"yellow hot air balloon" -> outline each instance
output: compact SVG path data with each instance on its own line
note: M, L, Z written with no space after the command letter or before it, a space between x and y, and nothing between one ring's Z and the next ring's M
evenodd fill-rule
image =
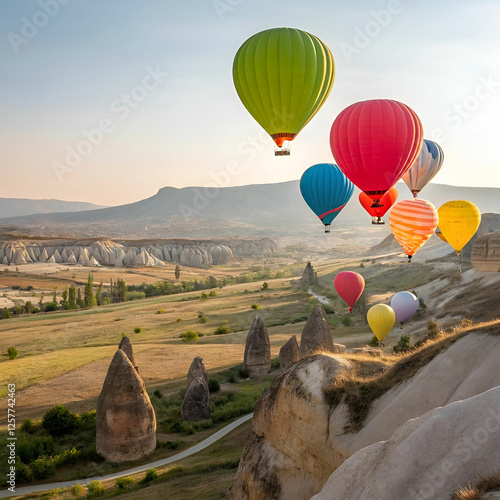
M389 222L393 235L408 256L409 260L417 251L432 235L436 229L438 222L438 214L433 204L425 200L416 198L412 200L404 200L393 206L389 218Z
M370 308L367 313L367 321L372 331L378 340L381 341L385 338L394 325L396 318L394 310L389 306L385 304L377 304Z
M445 237L443 235L439 227L437 227L435 233L438 237L440 239L444 242L447 243L447 241Z
M479 226L481 219L481 214L477 206L471 202L463 200L450 201L444 204L438 209L439 219L439 226L442 234L446 240L455 250L458 256L464 247L475 234Z

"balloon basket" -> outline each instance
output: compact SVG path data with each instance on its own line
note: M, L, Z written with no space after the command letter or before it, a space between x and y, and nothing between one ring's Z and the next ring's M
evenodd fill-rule
M274 150L275 156L289 156L290 154L290 145L289 145L286 140L285 143L282 147L275 146Z
M385 221L380 217L372 217L372 225L385 225Z
M330 233L330 224L325 224L325 233Z

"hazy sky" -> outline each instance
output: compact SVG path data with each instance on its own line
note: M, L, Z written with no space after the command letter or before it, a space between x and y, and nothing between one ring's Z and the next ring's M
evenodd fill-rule
M155 194L162 186L217 185L222 186L285 181L298 178L313 163L333 162L328 139L331 124L338 113L352 102L373 98L393 98L412 106L422 120L425 137L439 141L445 152L445 163L435 182L457 185L500 187L500 38L498 34L500 1L423 0L359 0L353 1L319 0L2 0L0 4L0 197L52 198L85 201L108 205L132 202ZM274 157L273 144L241 104L232 83L232 60L238 48L249 36L264 29L281 26L296 27L315 34L330 47L336 62L336 80L326 104L293 143L291 157Z

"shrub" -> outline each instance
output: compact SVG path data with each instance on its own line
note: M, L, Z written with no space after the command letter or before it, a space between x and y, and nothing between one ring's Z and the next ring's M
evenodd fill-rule
M322 304L322 306L326 314L334 314L335 311L334 310L333 306L332 306L329 304Z
M472 325L472 321L470 319L464 318L463 318L461 322L461 326L465 328L470 326Z
M215 330L214 335L218 335L227 334L231 333L231 329L228 327L224 325L221 325Z
M195 341L199 338L197 333L192 330L189 330L189 331L182 333L180 336L183 340L185 343Z
M135 479L133 477L129 476L127 477L121 477L116 480L116 487L118 490L122 490L126 489L127 486L135 483Z
M51 435L58 436L72 433L78 427L78 423L76 415L72 413L64 406L59 405L47 411L42 420L42 425Z
M269 286L267 282L264 282L262 288L262 290L268 290Z
M32 481L34 477L34 475L32 469L28 466L18 461L16 461L16 480L20 483L28 483Z
M159 389L155 389L154 393L153 391L154 397L155 395L158 399L162 399L163 396L160 390Z
M198 318L200 318L204 316L204 312L202 311L198 311Z
M248 289L246 289L242 292L245 294L248 294L252 292Z
M9 358L9 359L13 360L14 359L18 356L18 350L14 347L9 347L7 350L7 354Z
M208 295L211 297L216 296L216 293L213 289Z
M200 300L203 301L205 301L208 297L208 295L204 292L203 291L200 297Z
M165 309L163 308L159 310L158 309L157 314L163 314L165 313Z
M199 318L200 322L204 324L205 323L207 322L207 318L204 316L203 316Z
M271 369L274 370L278 369L280 368L280 364L279 357L276 357L271 360Z
M83 491L83 486L80 484L76 484L71 487L71 494L72 492L73 496L78 497L82 495Z
M361 262L359 266L360 268L364 268L365 267L363 262Z
M58 466L70 464L73 464L79 461L81 457L81 452L73 447L73 448L66 450L55 458L55 465Z
M26 464L29 464L40 457L55 454L55 444L53 438L49 435L44 437L39 437L29 441L27 439L23 438L19 440L16 451L21 461Z
M152 468L146 471L146 475L144 477L140 482L142 484L147 484L151 482L156 480L158 476L157 473L156 469Z
M394 352L397 353L404 353L410 350L411 350L410 340L410 336L408 335L403 335L405 336L401 336L398 342L393 348Z
M436 337L439 333L439 326L437 322L433 321L429 321L427 324L427 328L429 331L428 337L431 338L432 338Z
M375 347L379 347L379 342L376 336L372 336L374 337L367 343L368 346Z
M49 312L56 311L58 310L58 306L57 302L49 302L45 304L44 305L44 312Z
M34 307L31 301L27 301L25 304L25 309L26 313L31 314L33 313L34 309Z
M252 304L251 307L251 308L256 310L260 309L260 306L256 304Z
M342 317L341 322L343 325L347 327L351 325L352 320L351 317L346 315Z
M248 371L242 368L240 369L239 369L238 373L240 377L241 378L245 379L249 377L249 375Z
M141 328L139 327L135 327L134 329L134 333L138 334L139 333L141 332Z
M56 474L56 467L54 461L51 457L40 457L30 463L30 467L33 472L35 479L43 479L48 478Z
M89 498L93 498L97 497L102 496L105 494L105 489L101 481L94 480L89 483L88 488L87 497Z
M236 377L234 373L232 373L228 376L227 381L230 383L236 383Z
M34 429L33 428L33 423L31 419L30 418L26 418L23 422L20 428L21 431L24 432L28 433L32 433Z
M218 392L220 389L220 384L217 379L213 378L210 378L208 381L208 388L210 393Z
M177 318L176 322L181 322L182 320L182 318Z

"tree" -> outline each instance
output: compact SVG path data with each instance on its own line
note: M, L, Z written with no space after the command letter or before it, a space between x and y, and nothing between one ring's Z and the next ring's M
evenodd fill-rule
M7 354L9 358L9 359L13 360L14 359L18 356L18 350L14 347L9 347L7 350Z
M39 309L42 310L43 306L44 292L42 292L41 295L39 303Z
M56 291L55 289L53 293L53 298L52 302L57 302Z
M74 285L71 285L69 289L68 302L68 308L72 310L77 308L76 295L76 290Z
M110 282L110 293L109 291L110 302L113 303L114 301L114 291L113 284L113 280L111 277Z
M34 307L31 301L27 301L25 305L25 309L26 313L31 314L33 313L34 309Z
M262 290L268 290L269 286L267 282L264 282L262 286Z
M65 310L69 309L68 295L68 291L69 290L65 289L62 294L62 299L61 304L64 310L65 308Z
M126 301L126 292L127 290L126 285L124 280L120 279L118 285L118 291L119 301L122 302Z
M179 280L180 276L180 269L179 265L176 265L175 270L175 276L176 280Z
M84 300L86 307L93 307L97 306L97 303L96 298L93 291L93 276L89 273L88 277L88 281L86 285L85 284L84 295Z
M6 319L11 318L11 316L10 312L8 308L4 308L2 316L2 319Z
M78 288L77 293L77 298L76 302L78 307L80 307L80 308L85 306L85 303L83 299L82 298L81 294L81 290L82 289Z
M103 304L102 293L102 288L103 284L101 279L98 289L96 293L96 302L98 306L102 305Z

